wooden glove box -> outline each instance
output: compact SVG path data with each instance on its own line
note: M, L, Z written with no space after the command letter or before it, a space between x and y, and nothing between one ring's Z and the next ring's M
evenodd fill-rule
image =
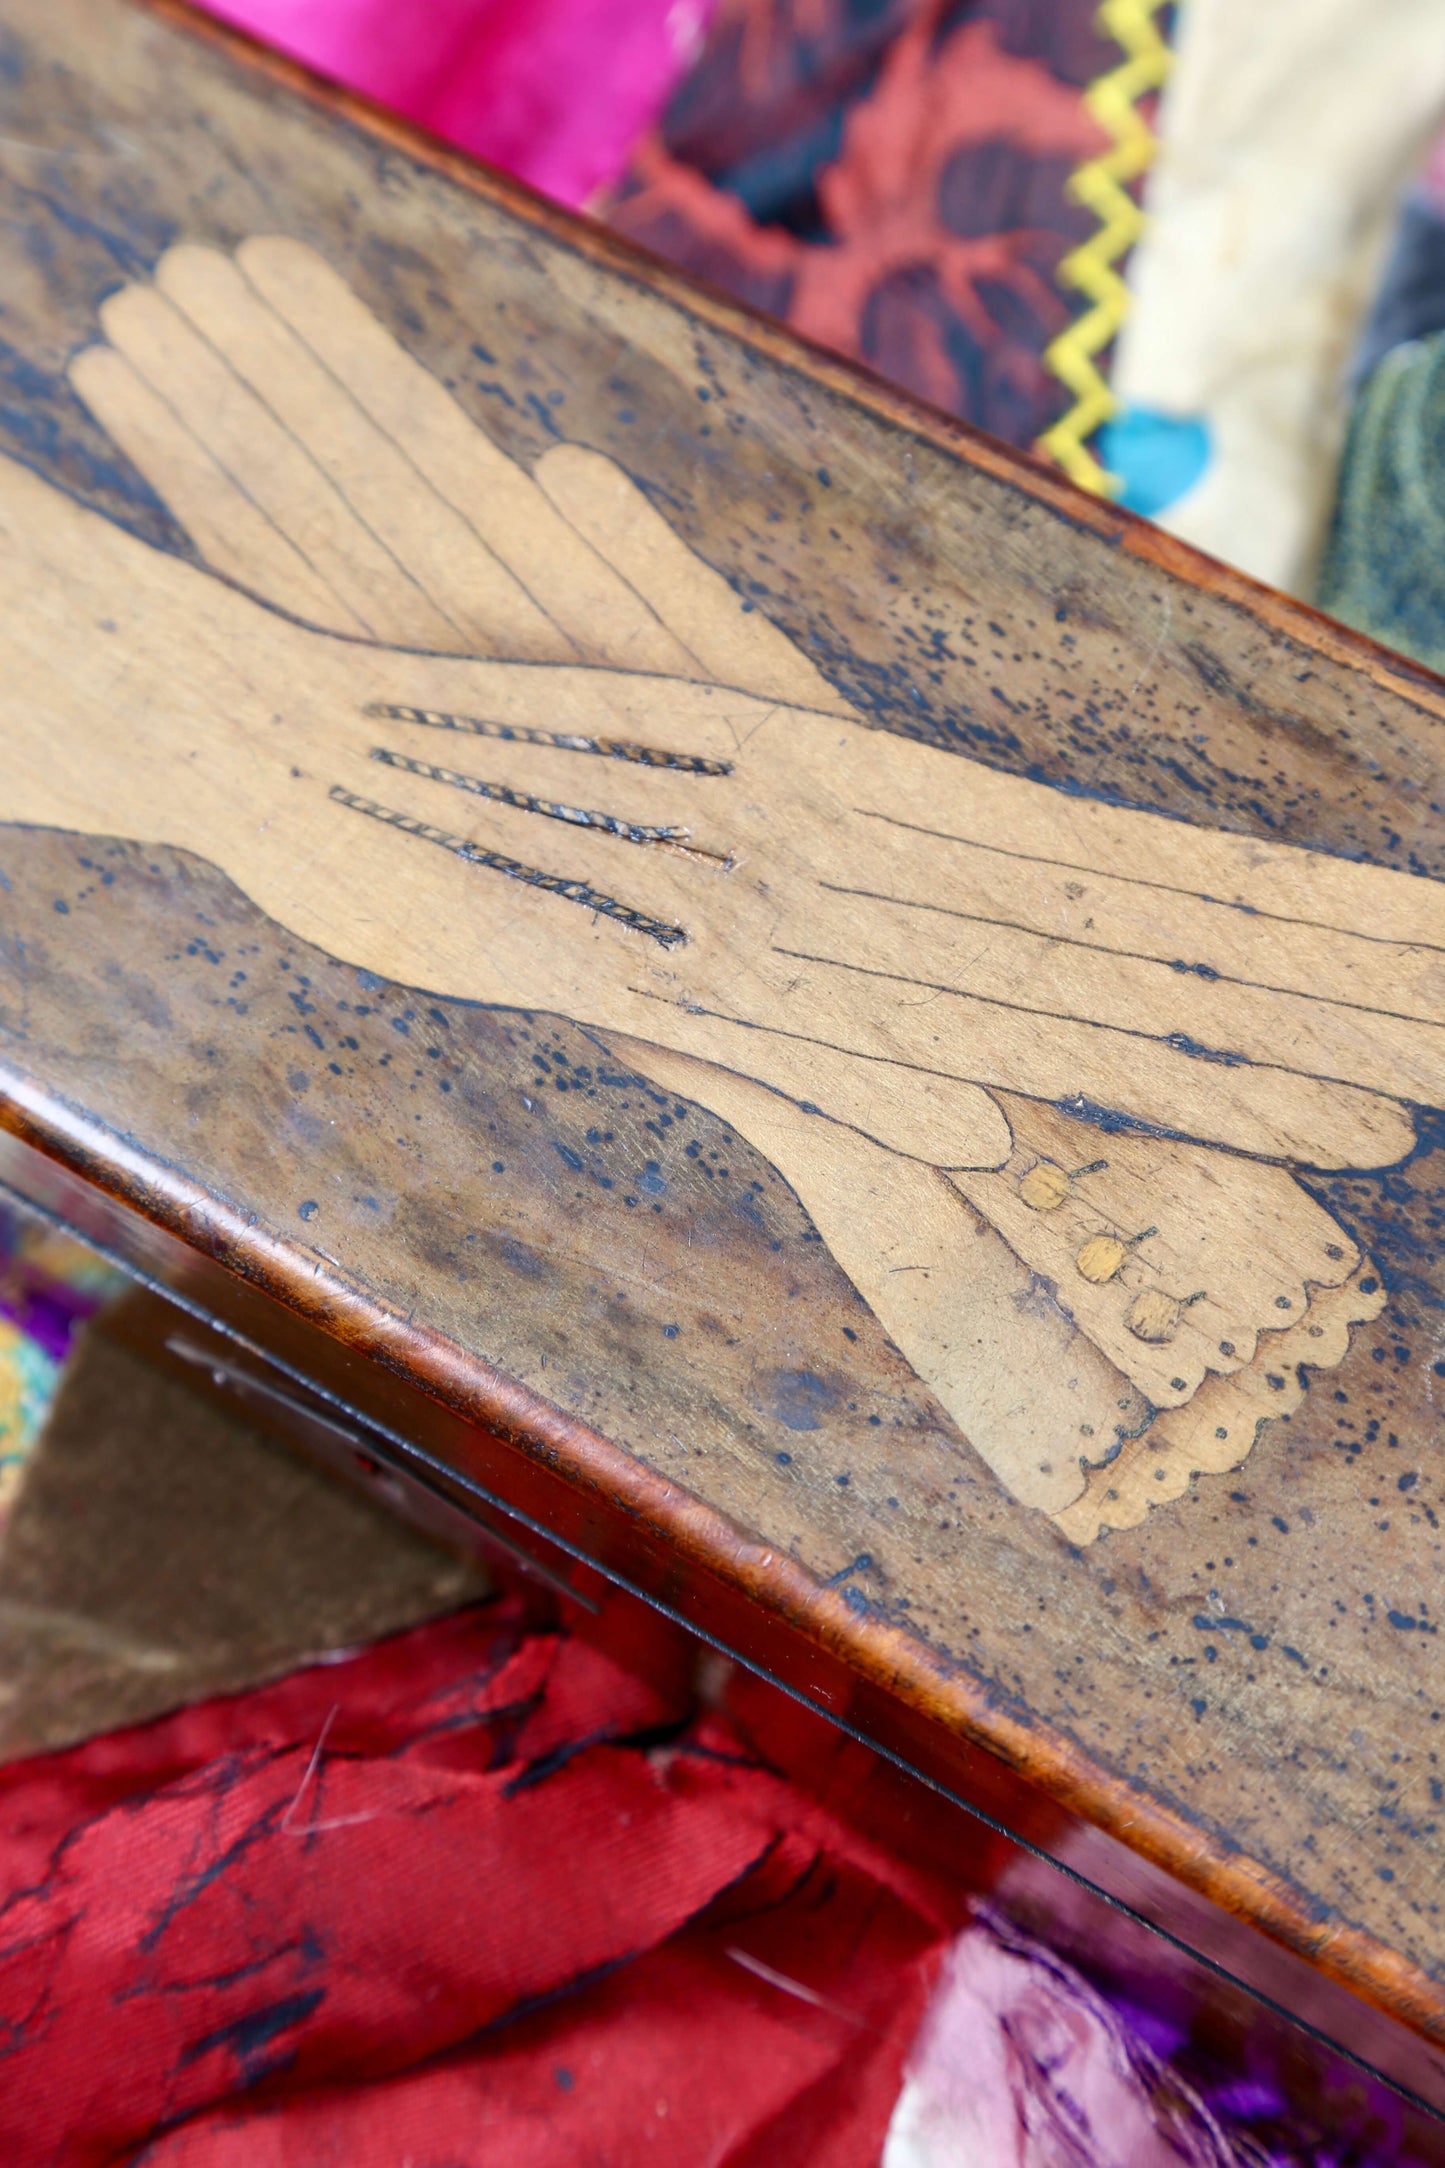
M1432 2105L1445 2110L1439 1652L1445 1054L1445 686L709 294L181 11L90 0L4 0L0 734L0 1176L182 1306L158 1342L434 1510L482 1520L554 1576L599 1569L1079 1875Z

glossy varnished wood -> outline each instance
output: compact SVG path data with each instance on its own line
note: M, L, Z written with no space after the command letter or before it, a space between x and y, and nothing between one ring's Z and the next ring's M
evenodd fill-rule
M608 1515L639 1530L631 1577L736 1640L741 1595L761 1661L776 1625L894 1709L899 1731L990 1750L1030 1784L1434 2040L1445 2041L1435 1631L1441 1318L1439 1115L1417 1108L1413 1155L1385 1173L1302 1171L1301 1185L1371 1260L1389 1297L1233 1474L1206 1475L1132 1526L1073 1542L1001 1483L867 1308L774 1163L686 1089L554 1016L417 994L286 932L198 854L32 825L0 831L0 1054L10 1131L182 1242L165 1269L205 1256L347 1347L358 1403L417 1390L482 1436L490 1486L596 1550ZM493 440L528 470L561 441L603 453L645 490L687 548L748 596L853 716L1008 775L1438 880L1444 689L1403 664L1183 553L1149 531L641 264L593 233L167 19L89 0L5 0L0 195L4 203L1 448L54 490L173 558L195 560L194 543L76 393L69 374L119 288L144 285L178 240L230 253L261 233L315 248ZM43 1189L35 1161L18 1156L11 1179Z

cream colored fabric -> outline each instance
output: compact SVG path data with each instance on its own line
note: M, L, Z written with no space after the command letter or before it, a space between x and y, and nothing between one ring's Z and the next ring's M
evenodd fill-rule
M1145 199L1151 222L1129 269L1134 305L1116 354L1112 385L1125 406L1207 421L1214 449L1206 473L1160 519L1171 531L1248 572L1296 592L1307 590L1328 517L1346 416L1345 375L1354 338L1372 295L1400 194L1445 116L1445 5L1428 0L1184 0L1177 58L1158 121L1163 144Z

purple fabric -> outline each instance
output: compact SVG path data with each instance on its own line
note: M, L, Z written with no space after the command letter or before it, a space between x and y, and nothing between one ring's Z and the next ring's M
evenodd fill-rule
M64 1359L77 1326L92 1314L98 1305L93 1293L61 1283L23 1283L0 1290L0 1314L39 1346L50 1359L58 1363Z
M989 2162L991 2168L1246 2168L1245 2161L1206 2104L1166 2067L1074 1969L984 1907L975 1923L956 1939L947 1956L934 1998L912 2051L882 2168L954 2168L957 2163Z
M0 1316L19 1329L55 1363L63 1362L78 1326L94 1313L119 1284L118 1276L75 1242L52 1233L35 1221L0 1204Z

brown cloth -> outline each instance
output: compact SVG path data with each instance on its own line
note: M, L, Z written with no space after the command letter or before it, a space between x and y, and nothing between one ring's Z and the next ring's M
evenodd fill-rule
M370 1503L278 1448L92 1326L79 1339L0 1544L0 1760L46 1750L222 1692L257 1684L327 1652L372 1640L485 1594L485 1579Z

